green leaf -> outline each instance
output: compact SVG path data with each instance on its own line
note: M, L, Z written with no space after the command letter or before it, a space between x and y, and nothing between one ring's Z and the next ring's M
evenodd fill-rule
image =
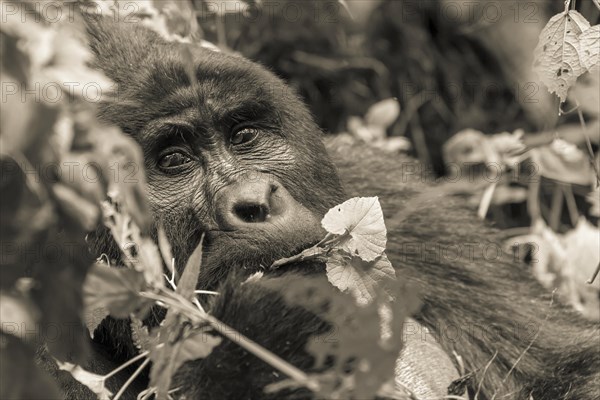
M95 309L85 309L83 317L84 322L89 331L91 338L94 338L94 333L96 329L100 324L110 313L105 307L100 307Z
M145 287L145 280L142 273L134 270L122 268L113 268L103 265L95 264L89 271L83 286L83 295L86 309L93 311L104 307L113 317L120 318L127 318L130 314L138 311L148 305L148 300L144 299L139 296L139 292Z
M385 249L387 240L386 235L387 233L380 204L377 197L361 198L356 198L350 199L343 203L329 210L321 221L323 228L329 232L343 237L339 246L349 253L357 256L367 261L371 261L382 255Z
M172 249L167 237L163 226L160 226L158 230L158 244L160 252L166 265L169 270L175 267L172 265L173 261Z
M194 292L196 288L202 260L202 252L204 235L189 258L180 279L177 284L177 288L176 292L188 299L194 298Z
M218 343L222 340L205 332L186 333L186 328L182 324L182 317L173 310L169 310L157 333L150 336L157 336L158 342L150 354L153 364L150 375L150 386L157 389L156 399L166 399L173 375L181 365L185 361L206 357ZM202 258L203 236L198 245L190 257L180 278L177 285L176 293L187 299L194 298Z
M164 287L164 278L163 273L164 269L161 260L161 256L158 248L153 240L146 236L136 235L134 238L134 243L137 243L138 260L134 265L135 269L143 273L145 281L152 287Z
M336 253L326 262L327 277L330 283L342 291L351 293L355 298L358 304L365 305L371 303L376 296L379 290L389 288L396 280L395 271L385 254L370 262L365 261L358 257L349 257L341 253Z
M287 303L296 306L301 306L321 316L335 328L331 332L310 338L305 349L315 357L315 369L327 367L329 372L310 376L319 381L322 391L316 394L318 398L373 398L383 385L394 377L396 361L402 348L402 333L405 319L417 310L419 303L415 292L397 282L393 289L394 303L387 302L389 294L378 291L373 302L363 307L356 306L348 295L338 292L332 292L327 282L319 279L305 279L300 284L285 288L282 294ZM385 340L382 333L384 321L388 331ZM382 309L386 310L386 316L384 320Z
M578 77L587 70L580 59L579 48L579 35L590 27L589 23L578 11L570 10L559 14L551 18L540 34L540 39L535 51L534 69L538 74L541 80L551 92L556 93L562 101L566 101L568 89L575 84Z
M156 347L158 343L158 339L157 335L152 335L148 332L148 328L144 326L141 320L137 318L132 318L130 325L133 343L139 350L146 351L151 351Z
M182 340L172 343L166 338L161 337L161 343L155 347L150 354L150 358L153 362L150 377L150 387L156 387L157 391L156 396L157 400L166 399L171 383L173 376L184 362L206 357L212 352L213 348L219 345L222 339L202 331L197 331L190 334ZM161 327L161 335L165 331Z

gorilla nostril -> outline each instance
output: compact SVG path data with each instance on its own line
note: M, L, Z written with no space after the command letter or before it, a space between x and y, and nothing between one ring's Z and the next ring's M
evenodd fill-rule
M239 204L234 206L233 211L234 215L243 221L247 223L258 223L265 222L269 216L269 210L266 205L245 203L246 204Z

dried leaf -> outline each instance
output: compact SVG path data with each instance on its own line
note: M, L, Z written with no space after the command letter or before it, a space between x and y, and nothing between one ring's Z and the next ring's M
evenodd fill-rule
M600 25L594 25L582 33L579 38L579 54L582 65L592 74L598 74L600 66Z
M541 80L548 88L552 92L556 93L562 101L566 101L568 89L575 84L578 77L587 70L580 59L579 48L579 35L590 27L589 22L577 11L569 10L552 17L542 31L540 35L540 40L535 50L535 56L534 69L538 74Z

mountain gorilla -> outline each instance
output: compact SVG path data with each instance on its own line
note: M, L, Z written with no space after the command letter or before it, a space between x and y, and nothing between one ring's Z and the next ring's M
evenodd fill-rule
M423 202L422 208L396 224L393 217L425 187L417 179L401 176L405 165L395 158L334 141L323 145L321 134L307 109L282 81L260 66L242 58L205 49L192 49L195 79L191 78L179 44L166 42L142 26L98 20L87 24L96 65L118 84L118 101L102 104L100 116L136 139L144 151L154 223L164 225L180 268L205 232L204 258L198 288L220 291L209 306L215 316L304 370L310 370L313 361L302 348L309 336L326 328L323 321L308 311L286 305L279 293L253 283L239 284L242 280L281 257L292 255L323 237L319 221L329 208L353 196L380 196L389 231L387 253L398 274L420 287L423 305L415 319L432 331L442 348L459 369L456 354L461 358L465 372L473 374L466 384L472 396L478 392L478 399L600 399L600 360L598 327L582 320L569 309L553 302L525 269L503 253L493 258L483 250L500 241L497 231L476 220L472 211L451 198ZM184 364L176 378L177 394L189 399L264 399L263 385L283 379L280 373L225 339L208 358ZM135 354L128 326L108 318L96 332L94 345L97 352L87 367L103 373ZM322 275L323 267L314 263L300 268L288 268L277 281L283 293L288 285L301 285L305 274ZM92 250L118 258L119 252L105 230L97 229ZM270 395L274 398L310 398L310 393L300 390ZM67 397L84 399L90 392L67 385ZM422 363L433 370L439 362L424 355ZM443 255L440 249L454 248L454 256ZM412 163L404 171L414 171ZM465 250L456 258L457 249Z

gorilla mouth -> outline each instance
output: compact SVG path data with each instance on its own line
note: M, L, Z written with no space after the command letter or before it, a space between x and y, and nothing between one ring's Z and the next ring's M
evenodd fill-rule
M273 262L285 257L289 257L297 254L319 242L321 238L314 235L300 235L291 229L279 231L275 234L256 230L250 231L212 230L205 233L204 252L207 262L213 262L243 265L244 269L259 270L264 270L269 268Z
M257 272L269 273L271 265L277 260L297 254L318 242L320 238L306 235L302 236L296 235L290 228L289 232L282 232L276 237L268 233L257 231L208 231L205 236L202 266L198 282L198 289L219 291L221 283L231 279L242 282L249 276ZM305 264L298 264L295 268L301 269ZM284 271L289 271L288 267L280 269Z

